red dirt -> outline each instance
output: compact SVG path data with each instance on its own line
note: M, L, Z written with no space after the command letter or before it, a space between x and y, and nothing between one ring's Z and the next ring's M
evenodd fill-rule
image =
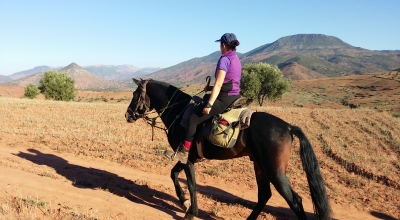
M60 153L47 149L32 149L26 140L20 139L17 147L11 147L3 144L16 136L3 136L0 146L0 161L7 161L7 167L2 166L0 174L1 181L0 186L3 198L18 191L23 196L32 197L33 200L44 201L50 203L53 209L59 209L62 216L69 212L82 213L100 219L181 219L184 215L184 211L177 205L178 201L175 195L172 182L168 175L161 175L150 172L145 172L120 165L109 161L64 153ZM221 181L217 178L210 178L206 179L198 179L199 219L243 219L250 213L250 209L239 206L229 206L218 201L212 202L206 200L208 196L230 200L235 200L239 199L253 203L257 200L256 188L250 189L248 187ZM282 197L273 188L273 195L265 209L269 214L263 213L259 219L295 219L295 217ZM333 203L332 207L335 212L334 219L381 219L366 212L360 211L351 206L341 205ZM308 216L311 217L312 205L308 198L304 198L303 203ZM203 210L211 206L218 206L218 218ZM43 215L38 209L34 215L40 219L58 219L53 216ZM47 171L51 176L33 174L31 169ZM87 182L75 183L77 176L85 178ZM107 189L101 184L108 184ZM172 169L172 165L164 169Z

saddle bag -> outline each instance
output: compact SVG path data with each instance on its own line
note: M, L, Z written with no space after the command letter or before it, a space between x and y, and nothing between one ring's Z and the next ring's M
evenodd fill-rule
M230 148L234 146L238 137L240 129L239 126L239 116L243 109L235 109L225 113L214 116L208 129L206 127L206 138L212 143L218 146L226 148Z

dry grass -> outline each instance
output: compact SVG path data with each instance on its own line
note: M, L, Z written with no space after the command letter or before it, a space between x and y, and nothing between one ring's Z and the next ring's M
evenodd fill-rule
M91 210L86 213L81 213L76 209L60 204L56 202L54 203L42 200L36 196L25 194L21 188L17 192L8 192L6 191L0 194L0 219L4 219L33 220L48 219L83 220L94 220L99 219L98 213ZM101 218L104 219L110 219L108 218Z
M320 161L321 171L326 181L329 196L332 202L343 204L351 204L362 210L374 210L393 216L400 216L400 201L398 197L400 178L400 119L386 113L363 109L349 110L267 107L251 107L258 111L264 111L275 115L294 125L301 127L310 140ZM169 147L164 132L156 129L153 143L151 139L151 128L143 121L138 121L133 124L126 123L124 116L127 107L127 103L86 103L15 99L0 97L0 133L18 137L15 141L8 140L7 146L17 146L23 143L17 140L28 140L34 149L49 148L61 152L65 152L113 161L144 171L168 175L172 166L171 161L160 156L161 152ZM227 161L212 161L196 164L197 176L203 181L217 177L225 181L235 182L251 189L256 189L252 163L246 157ZM294 188L301 196L309 197L308 187L298 154L299 146L297 139L295 140L288 172L288 176ZM2 213L17 213L15 202L28 197L12 195L4 197L1 206ZM49 170L42 169L29 171L50 178L58 178ZM218 212L218 207L210 206L210 212ZM37 207L38 202L48 202L32 199L35 203L30 207ZM29 206L22 213L30 215ZM0 166L7 166L7 162L1 162ZM84 219L90 219L91 215L86 215Z

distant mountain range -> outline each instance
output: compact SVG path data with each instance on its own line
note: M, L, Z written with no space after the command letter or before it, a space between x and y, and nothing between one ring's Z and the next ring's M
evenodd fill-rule
M116 81L123 81L129 79L133 77L137 77L151 73L159 70L162 68L154 68L150 67L146 68L141 68L130 65L90 65L92 66L87 66L81 67L84 69L93 74L105 79ZM11 81L16 80L29 76L40 73L50 70L60 71L63 67L38 66L32 69L19 72L13 74L9 76L4 76L0 75L0 83L17 84Z
M335 37L319 34L301 34L291 36L283 37L272 43L263 45L243 54L237 53L243 65L256 62L264 62L277 65L285 76L294 79L309 79L375 72L391 70L400 67L400 51L396 50L372 51L352 46ZM215 52L207 56L192 59L147 75L148 77L178 85L204 83L205 76L214 75L216 62L220 56L220 52Z
M122 81L129 79L133 77L137 77L151 73L159 70L162 68L140 68L130 65L119 65L115 66L111 65L95 65L91 66L88 66L82 67L86 70L96 75L109 80Z
M127 89L128 88L126 84L119 82L105 79L89 72L75 63L71 63L71 64L65 67L58 70L57 71L66 73L72 77L75 81L76 88L79 89L100 90L104 90ZM25 86L30 83L35 83L33 84L39 85L40 80L43 76L45 72L42 72L27 76L8 82L8 84L12 85Z
M256 62L266 62L279 67L285 76L294 80L322 78L365 73L386 71L400 68L400 50L389 50L373 51L350 45L335 37L319 34L299 34L280 38L272 43L263 45L243 54L237 53L243 65ZM33 69L15 73L9 76L0 76L0 82L6 82L10 84L24 86L30 82L38 83L43 72L49 70L66 71L75 78L78 89L123 89L131 86L131 77L152 78L179 86L197 84L204 84L206 76L214 76L216 63L221 55L218 51L203 57L194 58L164 69L156 68L140 68L129 65L97 65L82 67L74 63L64 68L44 66L40 66Z

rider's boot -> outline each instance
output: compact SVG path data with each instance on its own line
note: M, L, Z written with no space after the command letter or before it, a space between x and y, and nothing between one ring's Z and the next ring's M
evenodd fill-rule
M168 150L164 151L164 156L168 157L169 158L173 159L175 158L181 162L181 163L186 164L188 159L191 143L192 142L189 142L185 141L183 145L180 146L178 151L176 153L173 151Z

